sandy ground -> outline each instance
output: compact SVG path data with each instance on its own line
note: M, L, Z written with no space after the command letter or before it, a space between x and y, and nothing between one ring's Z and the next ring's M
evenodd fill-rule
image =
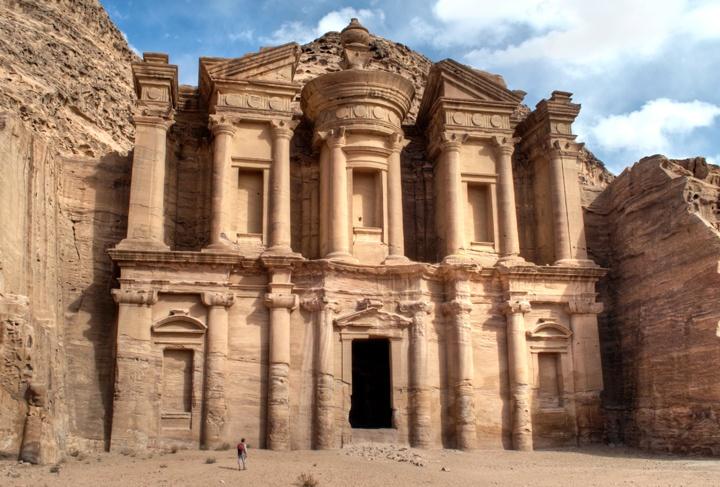
M507 486L626 486L720 486L720 460L652 455L624 448L597 447L585 449L526 453L510 451L483 450L467 453L450 450L419 451L396 448L355 447L351 450L327 451L298 451L279 453L261 450L251 450L247 471L238 471L234 451L179 451L175 453L155 454L146 458L109 454L70 457L60 465L59 473L53 473L50 466L30 466L8 461L0 461L0 486L170 486L193 485L225 486L238 485L267 486L295 486L299 475L306 472L319 481L318 486L421 486L428 485L469 487L486 485ZM215 459L215 463L205 463L209 457ZM416 467L410 460L425 465Z

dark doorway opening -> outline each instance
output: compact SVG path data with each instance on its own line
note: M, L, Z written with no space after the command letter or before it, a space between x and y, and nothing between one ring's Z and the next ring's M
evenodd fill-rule
M350 419L351 428L390 428L392 424L390 365L390 345L388 339L365 339L352 341L352 389Z

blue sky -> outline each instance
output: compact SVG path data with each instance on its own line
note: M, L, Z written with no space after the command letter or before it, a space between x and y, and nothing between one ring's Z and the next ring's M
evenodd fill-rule
M294 0L100 0L135 50L169 52L172 63L179 64L181 82L197 85L197 59L201 56L239 56L263 46L293 41L305 43L331 30L339 30L353 17L358 17L373 33L404 44L436 61L449 57L475 67L503 75L510 88L527 91L525 102L532 107L554 89L571 91L584 108L574 127L581 140L616 173L643 156L661 152L671 157L703 156L720 165L720 0L430 0L300 1Z

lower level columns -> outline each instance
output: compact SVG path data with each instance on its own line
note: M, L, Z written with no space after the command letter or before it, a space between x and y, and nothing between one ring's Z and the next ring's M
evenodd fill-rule
M506 303L508 354L508 365L510 385L512 424L512 441L514 450L529 451L533 449L530 386L528 363L528 356L524 318L524 314L530 311L530 302L523 300L512 299Z
M205 403L205 413L202 434L202 442L204 446L211 448L219 446L224 442L223 433L227 418L227 408L225 391L227 354L228 350L228 308L234 304L234 295L230 293L206 292L201 295L203 304L208 307L208 319L204 397Z
M336 314L339 309L336 302L330 301L326 298L315 298L307 299L303 304L305 308L311 311L316 315L315 324L315 340L316 344L315 353L315 380L314 449L334 449L336 445L335 436L335 389L333 339L333 322Z
M473 351L472 342L472 328L470 320L471 303L464 299L455 299L444 304L446 314L452 317L456 349L451 351L451 356L455 355L455 382L454 386L455 398L455 414L457 449L474 449L477 441L474 389L473 383L474 379Z
M152 364L151 347L152 305L156 303L158 298L157 292L153 290L116 289L111 292L118 306L116 373L115 378L111 443L112 449L118 451L125 449L140 450L147 448L156 428L154 419L155 401L152 381L148 379L154 375L154 364Z
M269 349L267 431L266 445L269 450L285 450L289 449L290 427L289 402L290 389L289 380L290 354L290 313L298 306L298 296L291 293L292 286L289 282L289 271L281 273L287 278L284 283L272 282L269 287L271 291L265 295L265 304L269 309L270 313L269 326ZM274 274L273 279L277 279L278 274Z
M427 316L432 310L432 304L424 301L416 301L412 302L401 302L400 311L406 313L411 313L413 317L413 323L410 332L410 371L409 384L410 406L410 445L417 448L430 448L432 444L431 400L428 376L427 353L428 342Z

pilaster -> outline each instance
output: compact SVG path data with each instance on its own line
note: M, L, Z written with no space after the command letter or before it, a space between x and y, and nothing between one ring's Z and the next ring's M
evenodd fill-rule
M209 127L214 136L213 145L212 209L210 245L205 249L212 251L231 251L237 239L232 226L233 214L235 210L235 186L233 182L237 179L230 176L234 173L232 166L232 142L236 129L232 120L222 115L211 115Z
M388 162L388 207L389 219L388 223L389 245L389 254L385 260L385 264L402 263L410 262L405 255L404 242L402 195L401 151L409 142L399 132L387 137L391 151Z
M289 120L280 119L271 121L272 151L272 164L270 172L269 239L267 253L285 255L292 254L291 245L291 213L290 174L290 142L298 122Z
M512 423L512 431L513 449L528 451L533 449L530 385L528 362L528 355L524 317L531 309L530 303L523 299L512 299L505 303L505 313L507 317L508 365L510 384Z

